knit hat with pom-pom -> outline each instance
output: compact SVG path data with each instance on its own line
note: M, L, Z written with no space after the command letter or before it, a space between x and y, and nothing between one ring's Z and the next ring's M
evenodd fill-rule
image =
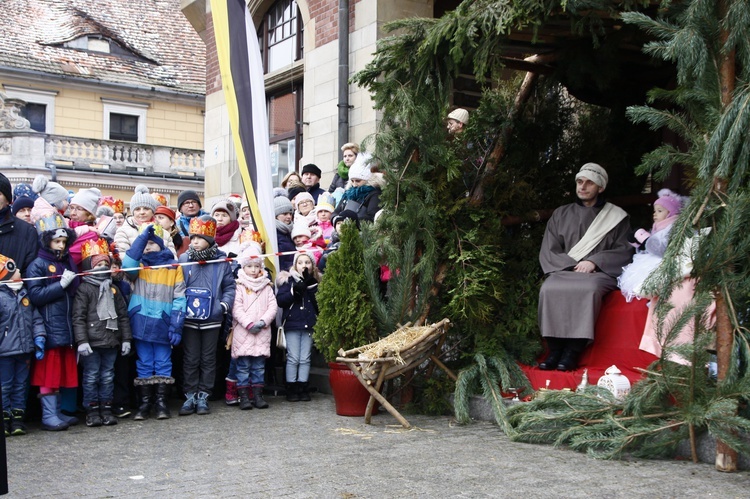
M58 183L50 180L43 175L38 175L34 180L32 184L32 190L38 194L48 202L49 204L58 209L64 209L64 202L68 200L68 190Z
M675 216L679 214L687 203L688 197L684 197L677 194L670 190L665 188L660 190L658 193L658 198L654 203L654 205L660 205L668 211L670 216Z
M145 207L149 209L154 213L159 204L150 194L147 186L141 184L135 187L135 194L131 197L130 206L131 214L136 208Z

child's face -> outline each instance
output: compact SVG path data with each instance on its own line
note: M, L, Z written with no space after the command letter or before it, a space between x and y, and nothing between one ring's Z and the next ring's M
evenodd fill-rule
M339 234L341 234L341 230L344 222L342 221L338 221L340 222L337 222L334 228L335 231Z
M283 213L276 216L276 219L287 225L291 224L293 218L293 214L290 212L286 213Z
M54 251L62 251L65 249L67 242L67 237L60 237L58 238L52 239L50 243L50 249Z
M297 260L295 269L298 273L302 274L305 269L312 271L314 264L310 257L306 255L300 255Z
M654 205L653 212L653 222L659 222L664 220L669 217L669 213L662 205Z
M157 223L163 228L167 230L171 230L174 224L174 223L168 216L161 214L156 214L154 218Z
M217 228L228 225L231 221L230 215L226 212L222 210L217 210L213 212L212 216L216 221Z
M133 210L133 217L135 221L139 224L151 221L154 216L154 212L150 208L143 206L139 206Z
M297 207L301 215L305 216L313 210L314 206L314 202L308 199L306 199L301 201L297 204Z
M331 212L330 212L326 210L320 210L318 211L317 212L317 219L320 221L330 221L331 216Z
M144 253L149 253L162 251L160 247L156 242L149 240L146 245L145 250L144 248Z
M294 236L293 241L294 243L297 247L305 245L309 240L309 237L305 235L299 235L295 237Z
M113 217L117 226L118 227L122 226L122 225L125 221L125 215L121 213L114 213Z
M250 220L251 218L251 212L249 206L243 206L240 211L240 215L243 220Z
M210 243L201 237L197 236L192 236L190 239L190 246L193 250L198 251L204 250L208 248Z
M246 275L252 278L258 278L262 273L262 268L259 262L252 261L243 267L243 271L244 271Z
M93 270L101 271L102 270L106 270L110 269L110 264L105 260L98 262L93 268Z

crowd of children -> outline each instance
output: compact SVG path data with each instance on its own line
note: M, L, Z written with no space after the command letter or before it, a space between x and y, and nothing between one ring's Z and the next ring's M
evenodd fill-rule
M179 214L168 207L166 198L142 185L136 187L126 215L125 204L92 188L69 193L63 186L40 175L30 184L17 184L10 209L19 222L33 225L39 237L36 258L22 270L9 255L0 255L0 323L6 334L0 345L0 372L5 436L26 434L25 414L30 385L39 388L43 430L60 431L80 422L74 413L62 410L67 394L80 386L87 427L110 426L131 414L129 404L135 402L133 420L170 419L169 395L176 382L186 396L178 414L210 414L209 398L215 390L217 376L226 376L226 403L244 410L268 408L263 392L274 327L283 326L286 332L286 396L288 401L310 401L309 379L313 331L317 314L316 292L327 255L338 248L337 231L346 220L357 220L357 214L349 210L332 217L343 188L332 194L319 189L319 168L306 164L301 175L285 179L286 187L274 190L276 225L280 266L274 283L264 263L264 243L253 227L247 202L237 196L219 200L206 212L195 191L184 191L177 200ZM227 370L220 369L225 346L231 357Z

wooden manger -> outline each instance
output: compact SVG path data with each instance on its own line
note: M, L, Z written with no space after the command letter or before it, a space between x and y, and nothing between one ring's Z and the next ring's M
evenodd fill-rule
M365 423L369 425L376 400L407 429L411 427L408 421L380 394L384 381L398 376L417 367L429 359L442 369L455 381L456 375L442 363L437 356L444 341L444 336L451 324L447 318L435 324L422 326L413 326L409 322L390 335L374 343L346 351L339 349L337 361L346 364L370 394L365 414Z

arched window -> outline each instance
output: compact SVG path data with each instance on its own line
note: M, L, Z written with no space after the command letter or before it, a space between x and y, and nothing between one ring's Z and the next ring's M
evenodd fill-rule
M265 74L276 73L266 80L267 107L269 122L269 136L273 183L277 186L288 172L296 170L302 153L302 73L293 69L294 63L302 59L303 51L303 27L298 7L295 0L278 0L267 11L258 30L259 43L262 54Z

